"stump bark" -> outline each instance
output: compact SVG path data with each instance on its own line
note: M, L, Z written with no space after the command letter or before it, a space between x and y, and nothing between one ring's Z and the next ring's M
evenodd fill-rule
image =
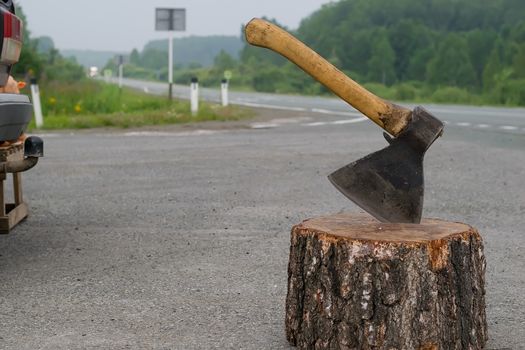
M301 349L416 349L421 350L482 349L487 341L487 327L485 309L485 263L482 238L476 230L468 225L437 220L423 220L422 225L381 223L363 214L342 214L308 220L294 227L292 231L288 278L288 293L286 301L286 332L288 341Z

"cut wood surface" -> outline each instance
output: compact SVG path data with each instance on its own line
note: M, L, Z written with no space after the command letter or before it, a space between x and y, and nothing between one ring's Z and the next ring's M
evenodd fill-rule
M308 220L294 227L292 231L289 267L288 293L286 303L286 334L290 343L304 349L483 349L487 339L487 328L485 312L485 262L482 238L476 230L468 225L438 220L423 220L421 224L395 224L381 223L365 214L340 214Z

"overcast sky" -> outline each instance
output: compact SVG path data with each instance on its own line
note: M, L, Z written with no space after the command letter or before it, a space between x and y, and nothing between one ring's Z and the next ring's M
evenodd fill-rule
M187 32L177 33L176 36L200 35L240 35L241 24L248 22L251 18L265 16L276 19L290 28L297 28L299 21L332 0L170 0L110 0L100 1L78 0L15 0L16 3L22 6L27 16L29 28L34 36L51 36L59 49L86 49L120 51L129 51L133 48L142 49L145 43L152 39L165 38L167 34L154 31L154 8L161 7L187 8Z

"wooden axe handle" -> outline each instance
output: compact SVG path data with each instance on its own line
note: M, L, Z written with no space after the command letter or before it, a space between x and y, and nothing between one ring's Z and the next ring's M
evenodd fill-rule
M261 19L253 19L245 28L246 39L250 44L270 49L280 54L294 63L345 101L361 112L389 133L396 136L404 130L410 121L412 112L408 109L393 104L378 97L362 87L310 48L280 27Z

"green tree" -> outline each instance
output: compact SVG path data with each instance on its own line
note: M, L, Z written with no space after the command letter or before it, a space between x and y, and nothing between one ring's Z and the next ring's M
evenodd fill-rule
M368 62L368 80L378 82L380 82L385 85L394 83L396 78L395 73L395 66L394 66L396 58L395 53L389 41L386 31L382 30L376 36L372 45L372 54Z
M72 60L63 58L58 50L54 48L54 44L52 39L48 37L43 37L36 39L31 38L27 19L21 7L17 7L16 12L24 24L23 28L24 43L19 61L14 65L11 73L18 79L23 79L30 77L44 78L46 80L58 80L71 82L80 80L85 77L84 68Z
M230 70L234 69L237 65L237 61L230 55L225 51L221 50L219 54L215 57L214 62L214 68L220 72L222 72L226 70Z
M340 61L342 65L340 68L345 70L358 72L357 73L362 76L368 76L368 62L372 54L372 46L374 34L373 30L366 29L358 31L347 37L345 41L341 40L340 44L335 49L335 55Z
M141 60L140 55L137 49L133 49L130 55L130 63L134 65L138 66L141 64Z
M11 74L21 79L29 75L29 76L40 77L43 70L44 60L39 54L37 48L37 42L31 39L29 28L25 14L21 6L16 6L16 15L24 22L23 31L24 45L18 63L14 65Z
M432 46L416 51L410 58L407 71L406 72L406 79L414 81L422 81L426 80L427 68L429 64L435 56L436 52L433 46Z
M36 39L36 47L38 52L41 53L47 53L54 49L55 49L55 47L53 39L47 36L43 36Z
M503 52L503 46L501 42L497 41L494 45L487 62L483 70L483 86L485 91L489 91L493 89L496 84L496 78L499 73L503 70L502 58Z
M55 60L53 64L46 65L46 68L44 72L46 79L51 81L56 80L64 82L76 82L82 80L86 75L86 74L82 66L79 65L75 62L69 59L65 59L59 56Z
M513 69L515 74L517 78L525 78L525 43L517 45L517 51L513 58Z
M426 27L419 22L414 20L401 20L388 31L389 38L396 55L395 69L397 75L400 80L406 80L410 76L418 76L418 74L411 74L410 70L413 57L421 50L425 50L431 44L432 40L430 32L427 27Z
M440 44L435 56L430 62L427 69L427 78L430 83L436 85L443 85L465 87L472 87L476 85L476 74L468 53L468 46L466 40L457 34L448 34Z
M62 57L60 54L59 50L58 50L54 48L52 49L42 56L44 59L46 64L51 65L55 64L56 63L58 59L62 59ZM72 62L75 62L76 64L76 60Z
M481 30L477 29L466 33L466 38L468 46L468 53L476 74L477 84L480 87L483 80L483 75L484 69L489 59L491 51L497 38L497 34L493 31Z
M337 3L334 2L323 5L322 8L303 20L296 33L299 38L307 43L318 52L325 57L333 58L335 50L341 42L341 35L345 35L349 32L346 27L356 23L353 21L344 22L355 9L355 1L341 1ZM333 25L326 25L329 23Z
M168 58L168 54L166 51L162 51L154 49L147 49L142 53L141 62L143 67L156 70L165 68L169 66Z
M260 70L254 75L253 80L253 85L256 91L265 92L276 92L276 87L282 76L282 71L276 67L268 66Z
M509 34L509 39L516 42L521 43L525 42L525 22L523 21L511 27Z

